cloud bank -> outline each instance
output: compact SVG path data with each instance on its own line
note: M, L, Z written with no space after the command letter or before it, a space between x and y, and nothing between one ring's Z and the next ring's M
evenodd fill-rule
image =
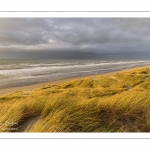
M27 58L32 55L32 57L46 59L54 57L60 58L60 55L66 58L80 58L82 59L91 57L92 58L100 58L108 56L110 57L116 55L116 56L139 55L135 57L139 58L142 54L142 58L149 58L148 56L150 53L150 18L0 18L0 59L8 57L11 58Z

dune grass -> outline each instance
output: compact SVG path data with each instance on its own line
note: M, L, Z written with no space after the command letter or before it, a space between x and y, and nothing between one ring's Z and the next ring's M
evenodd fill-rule
M28 93L24 91L18 91L14 93L8 94L0 97L0 132L12 132L12 127L14 127L14 124L3 123L6 122L18 122L15 127L19 128L20 124L24 124L28 119L33 118L38 116L38 120L31 126L29 130L25 127L23 131L34 132L149 132L150 130L150 67L144 67L140 69L134 69L127 72L122 72L103 75L93 76L82 79L78 79L70 81L57 85L47 85L39 89L36 89Z

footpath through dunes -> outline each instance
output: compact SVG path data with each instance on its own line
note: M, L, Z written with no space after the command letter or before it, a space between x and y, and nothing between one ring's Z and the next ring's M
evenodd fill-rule
M0 97L0 131L3 132L149 132L150 130L150 67L141 67L143 68L131 69L114 73L92 76L76 79L69 80L63 83L57 84L49 84L37 89L28 92L24 91L19 91L5 95Z

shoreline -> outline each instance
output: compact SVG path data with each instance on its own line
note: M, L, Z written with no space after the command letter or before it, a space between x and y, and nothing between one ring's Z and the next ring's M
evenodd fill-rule
M70 81L76 79L82 79L90 77L93 77L101 75L109 75L117 73L127 72L135 69L140 69L148 67L150 67L150 65L145 65L147 66L138 66L129 68L116 71L114 71L106 73L102 73L91 75L84 76L72 77L64 79L62 79L51 81L39 83L35 83L34 85L34 83L30 85L25 85L13 87L4 88L0 89L0 96L1 96L11 93L18 91L24 91L29 92L35 89L37 89L49 84L56 84L56 85Z

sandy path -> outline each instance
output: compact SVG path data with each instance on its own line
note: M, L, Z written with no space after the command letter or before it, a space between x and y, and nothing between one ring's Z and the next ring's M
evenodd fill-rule
M27 119L18 126L19 131L17 132L29 132L29 131L38 120L39 118L39 116L33 116L35 117L31 117Z

